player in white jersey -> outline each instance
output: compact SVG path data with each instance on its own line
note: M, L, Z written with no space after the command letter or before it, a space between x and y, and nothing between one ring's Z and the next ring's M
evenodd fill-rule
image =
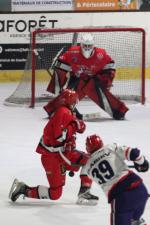
M83 169L85 174L87 174L93 180L98 184L99 184L108 198L108 201L111 205L111 225L146 225L145 221L141 217L144 211L147 200L149 196L147 190L140 177L129 168L124 160L133 161L135 169L139 172L146 172L149 168L149 164L138 148L133 148L125 146L119 146L116 144L104 145L102 139L98 135L94 134L95 135L88 136L86 140L86 148L87 152L91 155L87 163ZM82 201L82 198L79 199Z

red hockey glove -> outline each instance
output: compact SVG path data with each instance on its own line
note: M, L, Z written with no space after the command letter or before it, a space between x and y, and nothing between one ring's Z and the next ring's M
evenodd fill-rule
M134 166L137 171L140 172L147 172L149 168L149 162L145 159L143 164L141 165L138 164L134 162Z
M64 148L65 151L71 151L75 149L76 147L76 143L74 138L71 138L73 139L65 143Z
M76 131L76 132L81 133L83 133L85 130L86 126L83 120L79 120L77 119L73 121L75 123Z

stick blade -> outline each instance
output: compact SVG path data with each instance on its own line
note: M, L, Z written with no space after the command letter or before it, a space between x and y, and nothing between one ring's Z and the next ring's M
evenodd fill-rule
M83 120L85 121L89 121L96 120L101 118L101 113L99 112L94 112L96 113L91 113L83 114Z

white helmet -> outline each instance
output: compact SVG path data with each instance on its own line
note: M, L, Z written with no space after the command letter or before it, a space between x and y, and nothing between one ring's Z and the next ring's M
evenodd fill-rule
M85 34L84 33L82 37L81 38L81 42L80 42L82 54L84 55L84 57L88 59L92 55L94 47L94 40L93 36L89 33Z

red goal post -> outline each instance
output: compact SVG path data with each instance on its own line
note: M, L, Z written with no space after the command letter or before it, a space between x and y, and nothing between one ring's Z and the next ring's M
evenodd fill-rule
M116 76L114 80L112 89L111 90L113 94L124 100L138 101L144 104L145 100L145 30L142 28L120 27L110 27L96 28L92 27L90 28L76 28L54 29L42 29L34 30L31 35L30 51L29 52L22 80L13 94L5 100L5 103L16 104L27 104L31 107L34 107L37 102L47 101L52 95L46 92L46 89L53 72L53 67L52 65L57 56L65 51L73 44L79 44L81 35L89 32L93 34L96 46L105 49L108 53L116 62ZM25 86L28 82L27 92Z

